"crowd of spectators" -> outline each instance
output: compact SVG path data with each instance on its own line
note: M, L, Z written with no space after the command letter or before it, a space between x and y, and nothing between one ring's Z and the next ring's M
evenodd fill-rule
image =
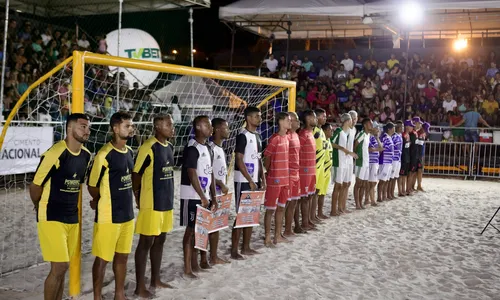
M106 37L103 35L88 39L86 34L82 33L77 37L76 32L69 30L62 30L51 25L41 24L34 26L31 20L20 21L13 19L8 23L7 50L0 53L6 56L6 62L4 94L3 100L4 108L3 115L7 116L21 96L27 90L30 85L56 66L72 55L75 50L107 53ZM140 112L134 115L140 119L142 112L150 111L152 107L145 107L148 102L143 100L149 97L149 93L143 89L139 89L137 83L131 87L123 73L112 75L106 68L87 65L84 82L85 86L85 111L93 116L93 120L107 119L117 110ZM27 119L47 122L63 120L69 111L69 101L72 90L71 81L71 64L35 88L28 99L18 112L19 119ZM121 101L116 101L118 93Z
M403 51L400 56L393 53L383 61L358 55L352 59L347 51L343 57L338 59L334 53L328 60L321 56L312 61L306 56L300 58L295 54L288 64L284 55L278 60L272 54L263 63L265 76L295 80L297 84L297 99L296 108L298 112L319 107L327 110L328 122L339 122L339 115L353 109L363 117L368 117L375 121L382 123L418 116L436 126L448 126L456 124L463 124L462 117L467 111L476 111L492 126L499 125L500 75L495 52L491 52L488 57L468 55L474 51L452 54L446 53L441 58L433 54L425 58L414 52L410 57Z

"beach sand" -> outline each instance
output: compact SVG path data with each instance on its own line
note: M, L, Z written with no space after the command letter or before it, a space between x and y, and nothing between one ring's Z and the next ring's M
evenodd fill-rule
M500 278L499 241L500 234L490 227L483 236L477 235L500 204L498 182L424 178L426 192L410 197L401 198L359 211L353 211L354 201L348 200L352 213L329 219L319 226L319 230L295 237L292 243L279 245L274 249L263 248L264 227L254 229L253 244L261 253L245 260L217 266L205 273L200 273L197 280L182 278L182 246L183 228L178 228L179 202L176 198L176 228L167 238L163 256L162 275L176 289L156 291L156 299L500 299L500 287L495 287ZM49 268L40 255L32 206L23 190L18 190L14 193L0 193L2 252L1 269L4 274L0 279L0 299L43 299L43 282ZM90 253L91 246L93 213L88 206L88 195L85 191L84 206L82 273L82 299L92 299L91 269L93 258ZM129 299L134 299L135 273L132 253L129 258L126 288ZM219 249L221 256L228 258L232 232L228 229L222 231ZM107 270L104 289L105 299L113 299L114 282L110 263ZM26 265L31 266L12 273L7 271ZM330 210L331 197L327 196L326 212ZM178 171L175 182L180 183ZM138 241L135 236L133 252ZM146 274L149 279L149 264Z

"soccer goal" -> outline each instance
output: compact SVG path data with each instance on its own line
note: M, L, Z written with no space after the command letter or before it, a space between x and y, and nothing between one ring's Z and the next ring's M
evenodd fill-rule
M282 111L295 111L296 82L224 72L76 51L73 56L61 62L52 70L33 84L22 96L3 125L0 140L0 294L14 291L42 292L45 278L49 270L49 264L43 262L37 237L36 220L29 194L29 187L41 154L54 143L65 137L64 121L68 114L74 112L84 112L91 118L91 135L86 147L94 154L110 139L109 118L115 111L129 111L138 130L128 144L135 150L153 133L152 118L156 113L171 113L174 119L176 135L172 142L175 149L175 158L178 165L182 162L182 150L192 133L191 123L196 115L225 118L230 123L231 135L225 145L228 161L231 162L237 133L244 125L243 111L248 105L261 107L263 122L259 129L264 143L276 131L275 113ZM92 290L91 271L92 258L90 254L94 213L87 204L90 198L85 185L80 198L81 250L70 263L68 295L73 296Z

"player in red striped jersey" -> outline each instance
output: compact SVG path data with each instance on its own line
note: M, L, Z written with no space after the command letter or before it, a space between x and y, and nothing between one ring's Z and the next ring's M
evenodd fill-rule
M289 197L289 143L287 133L291 126L291 120L289 114L285 112L280 112L277 116L277 121L279 128L278 132L272 135L268 142L264 155L264 166L266 170L266 179L267 187L264 204L266 209L265 218L265 241L264 243L266 247L273 247L270 234L271 228L271 219L275 213L275 227L274 244L281 242L287 242L286 238L282 236L281 232L283 221L283 213Z
M298 200L300 200L301 193L300 188L299 166L300 140L297 131L300 127L300 122L298 116L295 112L289 112L291 120L291 128L287 134L289 142L289 169L290 173L289 177L290 195L286 206L285 215L285 230L283 234L286 237L295 235L292 229L292 221L295 221L295 229L300 232L302 231L300 224L299 209L296 209Z
M300 206L302 217L302 229L306 230L310 230L315 228L309 218L309 208L311 197L315 194L316 186L316 146L314 136L312 130L316 125L317 121L315 113L311 110L303 111L303 127L300 131L299 134L301 150L300 155L300 166L299 173L300 177L301 195ZM299 232L296 228L295 233Z

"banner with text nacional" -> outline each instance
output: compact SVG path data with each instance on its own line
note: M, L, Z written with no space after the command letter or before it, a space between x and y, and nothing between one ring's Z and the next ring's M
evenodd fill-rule
M23 173L35 172L40 160L40 156L53 145L53 127L15 127L13 126L8 128L7 132L0 154L0 175L22 174ZM3 129L0 126L0 131Z

